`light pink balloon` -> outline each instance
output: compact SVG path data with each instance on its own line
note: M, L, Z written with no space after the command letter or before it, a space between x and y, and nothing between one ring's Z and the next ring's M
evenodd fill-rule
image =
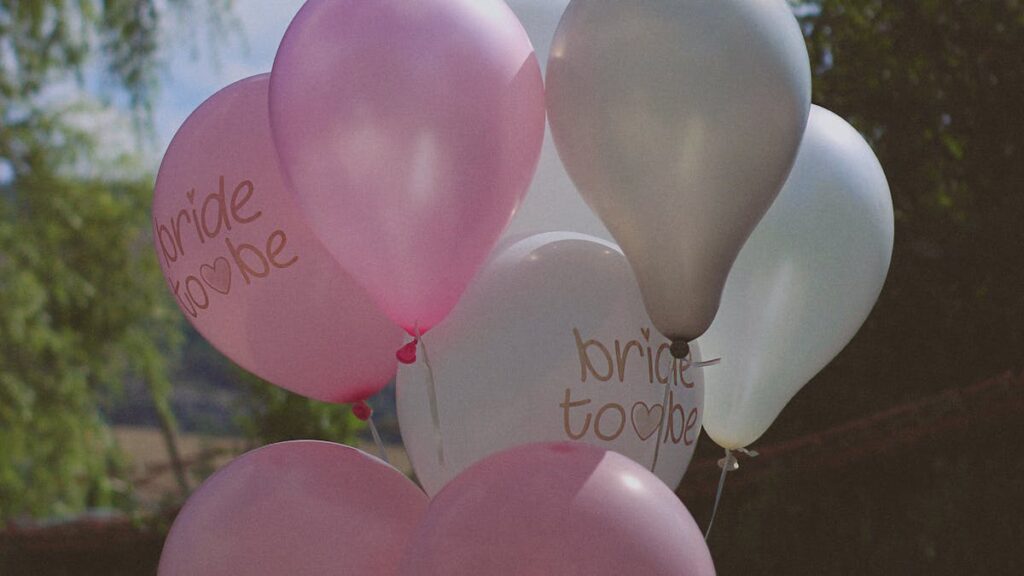
M401 576L624 576L715 576L711 555L694 520L676 495L650 472L624 456L582 443L524 445L487 458L463 472L435 497L402 562Z
M272 72L270 106L274 137L284 166L312 228L339 262L360 281L389 317L412 334L418 328L425 332L448 314L495 244L522 199L536 169L544 133L545 107L541 70L525 30L502 0L309 0L294 19L279 48Z
M177 517L165 542L158 570L159 576L171 576L396 575L401 554L429 504L426 495L401 473L373 457L347 446L317 441L296 441L267 446L243 455L210 477L190 498Z
M395 350L401 345L402 332L374 306L360 285L344 272L309 230L284 183L271 138L267 107L268 74L234 83L208 99L186 120L168 147L157 177L153 206L153 224L157 255L171 290L187 318L206 339L241 366L278 386L319 400L342 403L367 398L386 385L396 372Z

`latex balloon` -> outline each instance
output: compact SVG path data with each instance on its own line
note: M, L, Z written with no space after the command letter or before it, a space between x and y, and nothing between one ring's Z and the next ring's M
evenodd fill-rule
M153 202L153 230L158 258L172 294L189 321L214 346L244 368L281 387L319 400L343 403L370 397L389 382L396 370L394 351L401 344L402 332L379 311L362 288L342 270L306 226L281 175L272 141L267 110L268 75L260 75L232 84L205 101L181 126L167 149L157 177Z
M809 61L799 25L784 0L632 0L600 1L574 0L569 6L556 33L547 70L547 99L552 131L558 151L579 191L611 231L633 267L652 321L667 338L682 344L699 336L712 323L729 269L742 246L786 180L804 129L810 104Z
M679 484L692 456L700 432L704 387L697 346L688 360L676 361L669 352L669 342L652 329L627 261L614 244L576 233L545 233L515 243L490 262L449 317L424 338L435 380L446 463L437 460L428 393L429 373L424 362L400 368L397 384L398 416L404 442L422 485L432 495L469 465L499 450L530 442L578 440L617 451L652 469L672 488Z
M288 175L313 230L340 263L358 279L390 318L411 333L428 331L451 310L504 231L528 187L538 162L544 129L544 94L540 68L527 34L502 0L309 0L293 20L278 50L271 79L270 111L275 141Z
M624 456L580 443L531 444L506 451L478 463L456 478L434 499L402 562L401 576L511 576L534 575L583 576L713 576L715 572L710 553L694 520L675 494L647 470Z
M611 240L611 235L579 194L559 158L549 129L545 136L538 168L527 195L508 228L504 238L521 239L534 234L556 231L568 231L579 232ZM531 39L542 68L546 65L554 32L570 0L508 0L509 6L517 16Z
M351 447L316 441L296 441L267 446L241 456L210 477L187 501L174 523L164 545L158 571L159 576L279 576L287 573L307 576L349 574L396 575L402 551L425 514L428 497L399 471Z
M893 207L885 175L872 150L854 128L829 111L814 106L796 164L785 187L740 254L726 284L721 310L710 330L699 340L705 353L723 357L721 365L708 370L706 429L715 442L729 449L750 445L765 432L794 394L840 352L860 328L876 302L888 272L894 239Z

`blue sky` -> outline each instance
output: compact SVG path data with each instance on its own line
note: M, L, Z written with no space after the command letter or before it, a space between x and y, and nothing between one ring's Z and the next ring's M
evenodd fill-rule
M164 57L166 68L162 76L162 88L154 109L154 118L157 139L156 146L160 152L164 150L177 129L192 111L207 98L230 83L253 75L270 71L277 48L291 19L303 4L303 0L236 0L234 14L238 25L229 25L227 30L207 32L202 24L170 19L164 38ZM208 33L218 34L217 38L209 39Z

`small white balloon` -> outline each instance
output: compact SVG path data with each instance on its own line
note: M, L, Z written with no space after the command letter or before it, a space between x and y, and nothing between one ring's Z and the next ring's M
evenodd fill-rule
M735 449L754 443L768 428L792 397L845 347L863 324L876 302L888 272L894 241L893 205L883 169L868 144L854 128L833 113L815 105L789 180L739 255L726 284L718 316L700 342L706 355L723 357L721 365L707 371L705 428L712 439L725 448Z
M448 318L423 338L434 376L445 457L443 465L438 457L428 395L429 374L421 348L417 364L401 368L397 379L398 417L404 442L422 486L431 496L469 465L502 449L533 442L577 440L618 452L649 468L673 489L679 483L691 459L701 427L704 391L703 370L692 363L699 362L699 351L695 345L688 360L676 361L669 352L670 343L653 329L627 261L615 245L589 236L565 232L540 234L512 244L486 267Z

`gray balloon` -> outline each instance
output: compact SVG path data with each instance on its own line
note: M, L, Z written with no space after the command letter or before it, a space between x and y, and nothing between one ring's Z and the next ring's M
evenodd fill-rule
M781 189L793 164L809 113L811 84L808 55L798 23L784 0L574 0L566 10L553 41L547 71L547 95L550 124L558 152L577 188L622 247L637 277L650 317L660 331L685 352L685 344L703 334L715 317L727 275L740 249Z

